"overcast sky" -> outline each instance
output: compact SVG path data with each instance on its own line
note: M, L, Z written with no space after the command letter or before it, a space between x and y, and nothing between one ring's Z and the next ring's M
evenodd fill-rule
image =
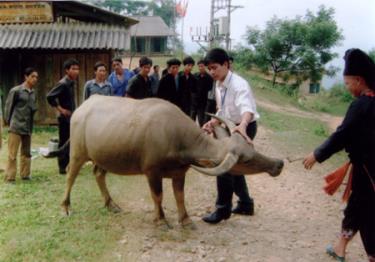
M324 4L327 7L333 7L335 10L335 19L345 38L342 42L340 46L335 48L340 58L333 62L336 66L343 67L343 62L342 57L346 49L354 47L367 51L375 47L375 0L310 0L306 1L296 0L232 0L232 5L239 5L244 7L233 11L231 18L231 38L233 39L232 46L240 42L244 42L242 38L246 31L246 26L256 26L261 29L265 27L265 23L275 15L280 18L293 18L298 15L305 16L307 9L316 13L319 6ZM189 53L196 51L199 47L197 44L191 41L190 28L195 32L195 27L202 27L202 30L209 26L211 0L190 0L186 16L184 22L184 37L185 51ZM218 12L215 17L223 16L226 14ZM181 24L179 24L177 30L181 35ZM340 71L338 77L342 76ZM331 82L326 84L332 84L332 80Z

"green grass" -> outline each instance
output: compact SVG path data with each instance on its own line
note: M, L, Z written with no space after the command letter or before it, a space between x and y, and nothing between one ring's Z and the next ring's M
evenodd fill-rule
M65 187L65 177L57 174L57 159L44 159L39 157L32 161L32 181L23 181L17 176L16 184L7 184L0 180L0 261L94 261L108 250L114 247L121 236L123 221L126 214L122 213L114 215L105 209L101 195L94 178L91 174L91 166L84 167L77 179L72 191L72 202L73 214L69 217L64 216L60 207ZM113 176L109 175L107 180L111 191L120 192L123 186L133 184L140 180L135 178ZM33 135L33 149L46 145L49 138L57 135L55 131L41 128L39 132ZM2 148L1 163L6 163L6 148ZM127 194L134 194L129 185ZM150 194L145 189L145 195ZM143 186L147 189L147 183Z
M273 112L259 107L259 113L261 116L259 123L264 126L274 131L274 135L276 138L292 148L297 148L302 145L310 146L314 145L318 145L325 139L326 139L329 133L327 128L324 123L316 120L300 117L292 116L277 112Z
M347 110L351 102L352 101L343 101L338 97L331 97L328 92L322 92L314 96L308 97L306 97L306 99L302 101L302 105L301 106L311 111L317 111L331 114L332 115L339 116L343 116Z

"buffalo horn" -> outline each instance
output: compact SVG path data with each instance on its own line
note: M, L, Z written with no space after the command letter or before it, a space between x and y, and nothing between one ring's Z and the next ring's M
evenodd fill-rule
M200 167L193 165L191 165L192 168L201 173L212 176L218 176L223 174L229 171L237 162L239 158L239 156L232 153L228 153L224 159L218 166L211 168L206 168Z

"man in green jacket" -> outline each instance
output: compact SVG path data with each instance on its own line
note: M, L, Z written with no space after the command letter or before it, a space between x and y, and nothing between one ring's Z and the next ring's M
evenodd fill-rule
M30 180L31 152L30 154L31 144L31 137L33 126L33 118L36 111L36 103L35 94L33 88L36 84L38 79L38 74L36 70L32 68L27 68L24 73L25 81L20 85L12 88L9 93L6 102L4 113L6 123L9 125L8 152L8 161L6 169L5 180L7 182L15 182L17 170L17 156L18 150L21 144L21 152L20 173L22 180Z

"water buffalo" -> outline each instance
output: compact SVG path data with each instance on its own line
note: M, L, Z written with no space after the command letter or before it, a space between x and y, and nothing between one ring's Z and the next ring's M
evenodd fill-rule
M231 123L226 122L225 128L217 128L218 140L204 133L194 122L175 106L168 102L154 98L139 100L128 98L111 97L94 95L80 106L73 114L71 120L70 157L65 195L62 205L66 213L69 214L71 189L82 165L87 161L91 160L94 164L94 172L97 183L104 198L106 208L115 211L121 210L113 201L108 191L105 180L106 171L121 175L127 175L146 174L155 206L155 221L166 223L162 205L162 177L171 178L178 209L178 220L183 226L192 222L186 211L184 201L184 191L185 173L191 167L205 174L212 175L219 175L228 171L249 174L266 172L273 176L279 175L284 164L281 160L269 158L256 152L252 146L238 133L230 134Z

